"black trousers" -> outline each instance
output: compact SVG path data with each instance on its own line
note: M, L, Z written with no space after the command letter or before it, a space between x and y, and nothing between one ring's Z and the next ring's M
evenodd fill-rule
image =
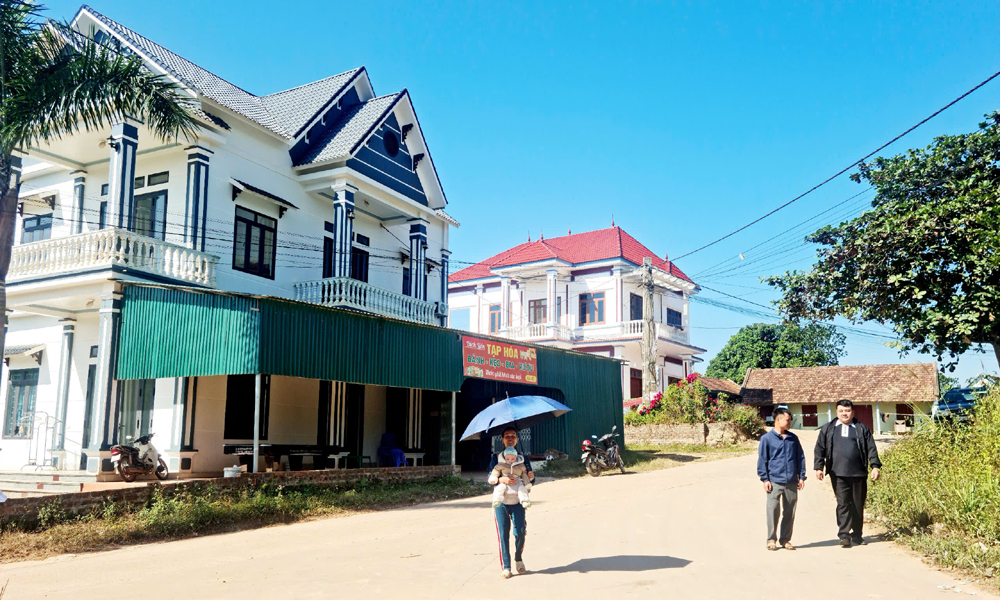
M867 495L867 477L841 477L831 474L829 475L837 500L837 507L836 511L838 527L838 537L842 539L850 537L854 540L862 539L863 533L864 507Z

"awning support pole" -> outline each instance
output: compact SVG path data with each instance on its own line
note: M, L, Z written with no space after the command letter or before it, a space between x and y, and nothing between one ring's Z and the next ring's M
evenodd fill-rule
M451 439L451 464L453 467L456 463L456 440L457 436L456 427L456 392L451 392L451 430L452 434Z
M254 421L253 438L253 473L258 472L259 460L260 426L261 398L261 374L257 373L255 377Z

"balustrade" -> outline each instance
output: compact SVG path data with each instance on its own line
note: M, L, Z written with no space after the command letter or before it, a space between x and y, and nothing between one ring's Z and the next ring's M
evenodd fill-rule
M176 244L152 238L122 229L107 228L98 231L19 245L13 248L7 280L14 281L115 266L207 287L215 287L215 271L218 257Z
M341 277L309 281L294 284L296 300L332 307L346 307L390 317L427 324L436 324L435 304L381 288L351 278Z

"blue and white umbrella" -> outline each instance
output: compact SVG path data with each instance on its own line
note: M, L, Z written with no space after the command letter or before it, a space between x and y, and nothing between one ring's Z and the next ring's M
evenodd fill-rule
M485 409L473 418L459 441L479 440L484 436L490 437L501 434L505 428L512 426L520 430L539 422L558 417L572 410L561 403L546 397L538 396L516 396L495 403Z

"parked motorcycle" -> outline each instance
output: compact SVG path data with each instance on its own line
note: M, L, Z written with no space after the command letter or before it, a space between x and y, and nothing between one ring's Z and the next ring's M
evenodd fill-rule
M582 460L588 474L595 477L600 476L603 470L619 468L624 475L625 469L619 451L617 442L613 439L620 436L616 432L617 426L614 426L611 432L598 439L596 435L591 436L596 442L589 440L584 440L582 444L583 455Z
M111 455L112 463L123 481L128 482L134 481L139 474L145 474L154 473L159 480L166 480L169 474L168 467L151 442L153 434L151 433L124 444L116 445L111 448Z

